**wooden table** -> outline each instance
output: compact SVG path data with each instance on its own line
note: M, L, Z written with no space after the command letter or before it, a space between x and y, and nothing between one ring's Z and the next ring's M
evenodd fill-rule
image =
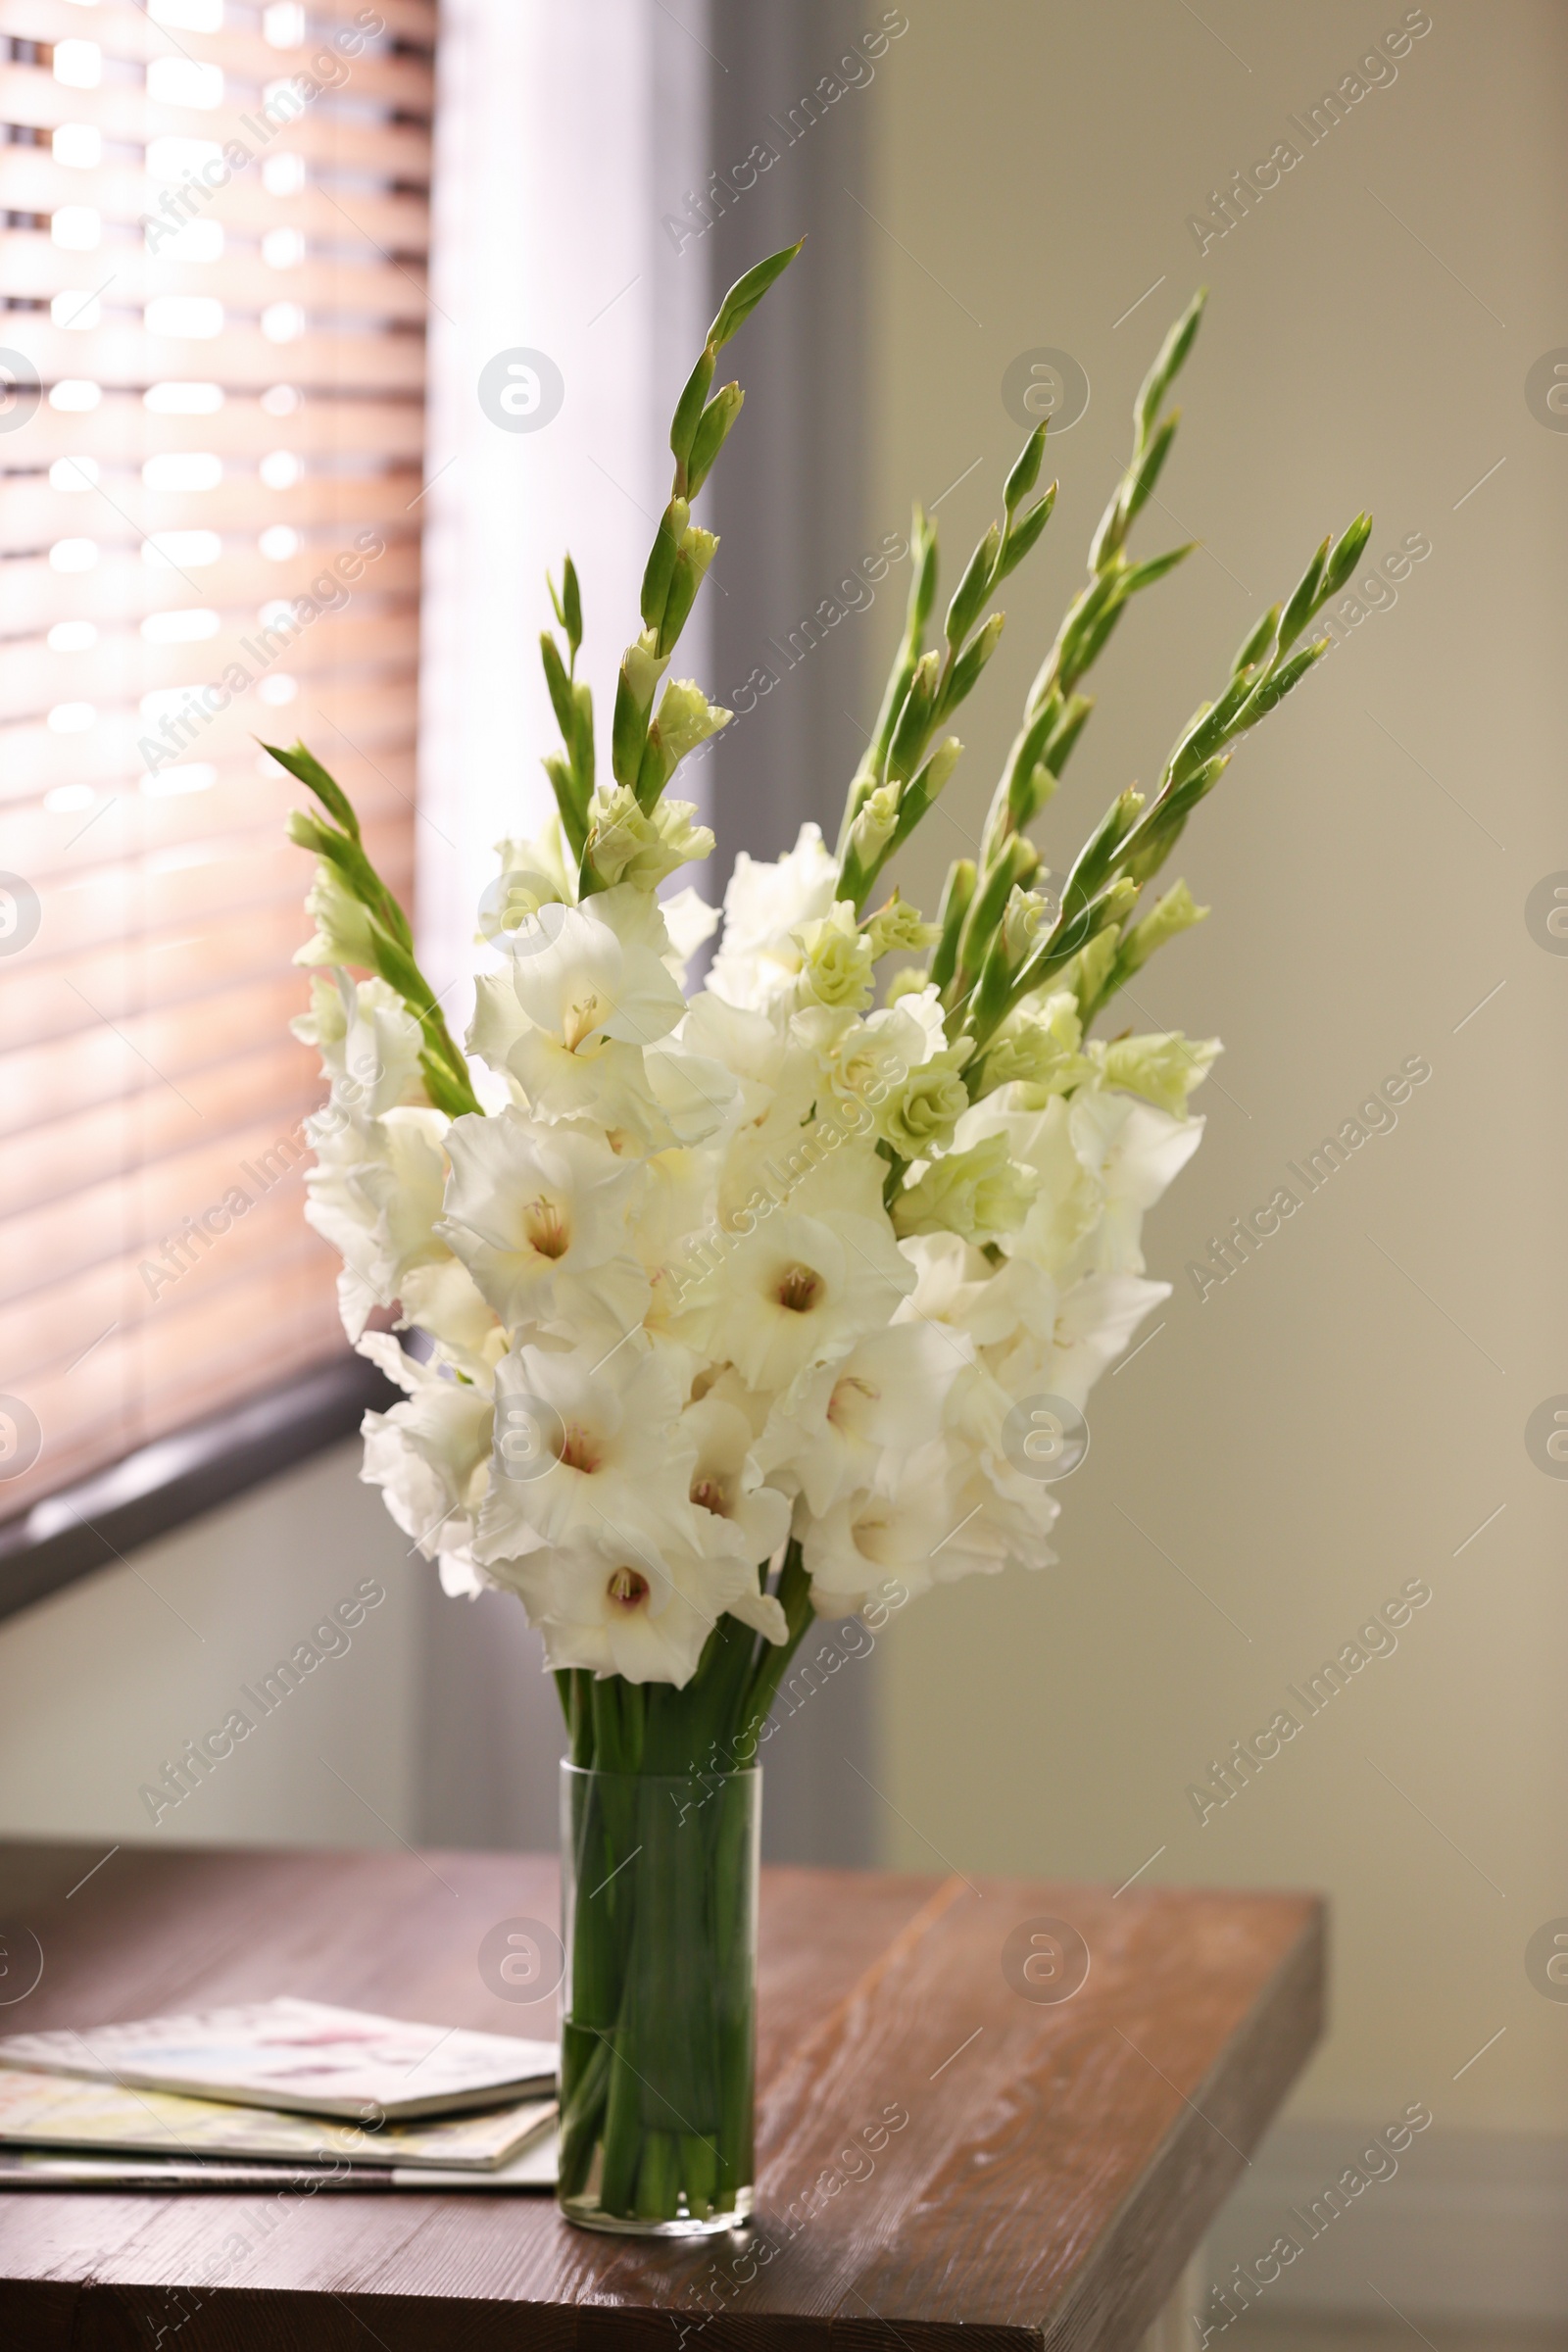
M774 1869L763 1880L758 2227L703 2245L651 2247L570 2230L545 2194L0 2194L0 2343L19 2352L444 2352L445 2347L746 2352L951 2352L960 2338L989 2352L1135 2346L1155 2318L1319 2033L1324 1968L1322 1907L1306 1896L1008 1882ZM525 2034L543 2030L539 2012L493 1996L475 1965L484 1932L507 1917L555 1917L555 1865L541 1858L472 1853L119 1850L79 1886L102 1849L0 1845L0 1919L33 1931L45 1956L38 1989L0 2012L0 2031L103 2023L285 1991L428 2020ZM1065 1922L1088 1945L1088 1980L1060 2001L1062 1935L1040 1921Z

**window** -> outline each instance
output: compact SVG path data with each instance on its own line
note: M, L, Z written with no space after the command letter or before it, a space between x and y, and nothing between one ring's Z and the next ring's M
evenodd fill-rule
M426 0L0 0L0 1510L6 1517L158 1437L341 1350L331 1258L301 1218L302 1115L318 1097L316 1056L287 1033L309 991L293 962L309 867L281 831L298 790L256 747L304 733L356 798L375 858L400 890L411 882L433 10Z

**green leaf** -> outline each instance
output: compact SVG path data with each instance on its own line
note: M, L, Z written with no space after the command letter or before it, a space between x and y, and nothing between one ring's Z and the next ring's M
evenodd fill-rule
M1126 519L1129 524L1142 510L1152 494L1168 457L1180 422L1181 413L1178 409L1162 423L1131 479L1125 505Z
M906 617L906 636L917 656L934 605L938 576L938 537L936 529L922 509L916 506L911 525L910 548L912 563L911 589Z
M1123 575L1123 592L1129 596L1158 581L1186 560L1199 543L1190 542L1129 566Z
M700 589L704 573L683 551L677 556L659 632L659 651L662 656L667 655L677 641Z
M710 329L707 348L714 354L734 335L799 253L805 241L804 237L756 265L730 287Z
M573 736L569 739L573 767L579 783L584 806L592 795L595 781L595 750L591 689L585 681L573 685L573 697L575 727Z
M1047 423L1044 419L1031 433L1005 481L1004 492L1004 506L1009 517L1033 489L1041 469L1047 435Z
M573 662L582 641L582 614L580 589L574 564L568 551L564 561L563 597L564 610L563 620Z
M969 695L994 652L1005 625L1005 612L998 612L990 615L970 645L955 664L942 704L943 712L955 710Z
M1244 724L1250 726L1276 707L1325 655L1330 649L1330 640L1323 638L1315 641L1288 660L1259 688L1244 712Z
M541 762L551 782L564 833L574 858L581 858L587 828L579 805L573 774L566 761L556 755L546 755Z
M1285 606L1279 626L1278 643L1282 652L1290 648L1306 625L1320 599L1325 567L1332 544L1331 538L1325 538L1317 549Z
M1001 549L1001 533L994 521L973 552L948 609L945 624L946 643L956 653L978 619L989 593Z
M1058 778L1094 708L1094 698L1074 693L1068 698L1044 753L1043 763L1054 778Z
M1267 654L1274 642L1283 609L1277 603L1263 614L1243 642L1232 662L1232 674L1236 675L1252 666Z
M571 686L554 635L547 631L541 633L540 644L542 662L553 709L564 740L569 748L574 741L576 716Z
M977 869L974 859L958 858L950 868L938 912L940 935L929 969L929 980L940 989L946 989L956 967L960 934L976 887Z
M330 774L301 741L286 750L264 742L261 748L313 792L355 843L360 840L360 826L352 805Z
M1037 543L1050 519L1054 505L1057 485L1054 482L1047 491L1016 522L1010 523L1003 547L993 586L1000 585L1025 559Z
M708 476L742 408L745 395L737 381L724 385L704 409L697 426L687 464L686 496L695 498Z
M628 680L624 665L618 673L612 728L612 760L613 774L618 782L633 786L637 783L647 734L648 707L640 704Z
M1200 289L1168 332L1142 387L1135 412L1140 443L1148 440L1167 391L1189 356L1200 324L1207 289Z
M645 627L658 630L662 618L669 585L681 539L689 521L689 503L684 497L671 498L662 515L645 569L641 591L641 614Z
M933 651L922 656L917 663L894 730L887 760L888 777L904 783L911 776L920 758L931 722L939 665L937 654Z
M1323 581L1320 603L1325 602L1342 588L1352 573L1364 551L1369 538L1373 519L1370 514L1363 512L1348 527L1328 559Z
M1055 700L1049 700L1016 737L1009 756L1005 777L1005 797L1013 830L1023 830L1036 814L1032 785L1033 776L1043 760L1045 748L1059 714Z
M692 444L715 370L715 360L712 348L707 348L700 354L677 403L670 428L670 447L681 478L678 487L684 488L684 474Z

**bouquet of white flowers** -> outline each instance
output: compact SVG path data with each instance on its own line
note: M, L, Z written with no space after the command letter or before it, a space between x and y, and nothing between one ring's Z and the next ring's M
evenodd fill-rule
M886 879L961 754L949 724L989 662L1004 621L991 600L1043 535L1055 485L1036 496L1047 427L1030 434L932 644L937 535L917 512L906 627L832 849L814 824L774 863L738 858L706 984L686 994L686 967L720 920L693 890L658 891L714 839L667 790L679 762L728 721L691 680L663 677L716 544L690 511L742 408L738 384L711 391L717 354L795 255L762 262L728 294L673 416L674 485L643 576L640 628L618 669L608 781L598 781L590 690L576 676L583 609L568 556L542 655L564 747L545 760L557 812L536 839L506 840L479 916L487 954L465 1055L416 963L408 920L369 863L348 800L303 746L273 754L320 802L292 836L319 856L305 962L329 967L296 1031L319 1047L333 1101L317 1121L308 1216L342 1253L341 1305L349 1336L407 1395L365 1422L365 1475L454 1594L496 1586L518 1593L558 1678L578 1771L654 1780L745 1775L788 1661L809 1625L981 1571L1051 1563L1056 1479L1082 1456L1088 1391L1169 1286L1146 1278L1141 1220L1200 1140L1186 1102L1220 1048L1170 1034L1091 1037L1093 1020L1158 947L1203 917L1180 880L1145 908L1142 896L1247 732L1328 649L1302 637L1357 562L1369 517L1320 547L1289 601L1266 612L1173 747L1152 793L1119 795L1057 879L1030 837L1093 708L1080 684L1130 602L1190 551L1133 562L1125 543L1169 453L1178 418L1163 403L1199 330L1201 297L1172 328L1137 399L1133 455L1091 545L1088 575L1034 681L974 858L956 860L931 922ZM745 1822L723 1801L678 1855L640 1813L578 1812L574 1862L645 1858L608 1902L597 1941L578 1915L566 2037L563 2189L626 2222L733 2222L750 2180L749 2010L713 2015L669 2055L667 1950L684 1936L683 1971L743 1941Z

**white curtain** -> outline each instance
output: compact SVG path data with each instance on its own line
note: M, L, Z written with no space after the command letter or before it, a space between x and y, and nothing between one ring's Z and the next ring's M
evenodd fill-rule
M431 292L417 889L421 956L456 1030L467 1024L475 901L496 870L495 841L535 827L552 806L539 759L558 736L539 662L538 634L552 619L545 579L569 546L583 585L586 664L605 760L616 663L636 626L640 572L669 489L668 414L710 316L706 268L681 261L661 222L664 189L696 182L708 105L705 0L681 0L682 26L654 0L450 0L442 11ZM449 1602L430 1579L426 1598L424 1835L459 1843L552 1845L561 1718L536 1641L510 1595ZM535 430L506 430L480 403L481 373L500 354L540 353L561 372L560 411ZM683 669L707 672L702 609L683 637ZM536 385L514 376L525 404Z

